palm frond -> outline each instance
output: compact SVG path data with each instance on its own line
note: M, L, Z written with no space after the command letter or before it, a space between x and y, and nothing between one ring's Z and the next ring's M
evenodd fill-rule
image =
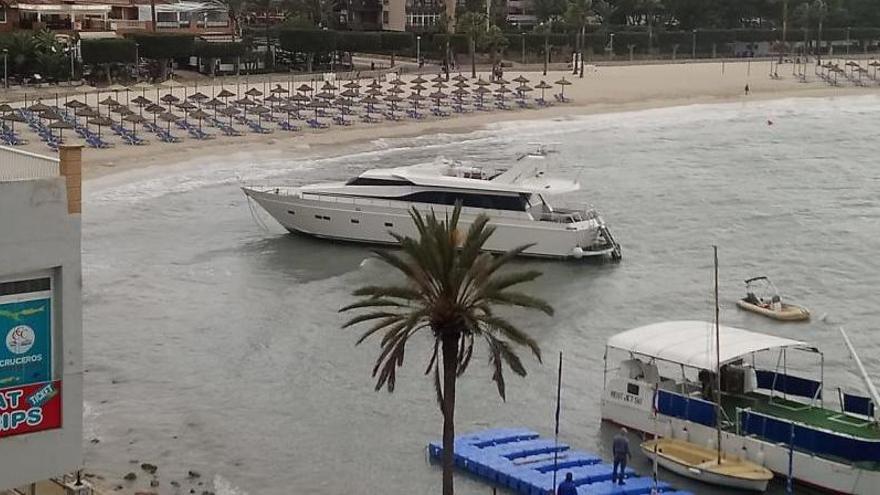
M359 337L355 344L356 346L359 345L372 335L399 321L403 318L403 315L395 315L394 317L390 317L383 319L376 323Z
M500 274L487 283L485 289L487 293L502 291L510 287L524 283L530 282L542 276L541 272L533 270L528 271Z
M383 299L376 297L364 299L342 308L337 311L344 312L354 309L385 307L391 307L402 308L409 307L409 304L405 304L391 299Z
M356 324L381 318L397 317L402 315L386 311L375 311L377 312L368 313L359 315L352 318L342 325L342 329L347 328Z
M516 292L505 291L485 295L487 301L494 304L508 305L540 310L551 317L554 313L553 307L541 299Z
M497 390L503 401L506 401L506 396L505 383L503 373L503 361L501 355L500 341L489 334L484 334L489 347L489 363L493 372L492 379L496 384Z
M494 316L486 315L477 317L478 320L508 340L521 346L528 347L539 362L542 362L542 357L540 349L536 342L528 335L506 319Z
M362 297L366 296L373 297L392 298L410 300L416 300L421 298L421 292L411 287L401 286L366 286L355 290L352 294L355 296Z

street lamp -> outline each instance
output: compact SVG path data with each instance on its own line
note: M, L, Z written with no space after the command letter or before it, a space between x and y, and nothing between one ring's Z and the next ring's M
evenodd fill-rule
M850 52L850 27L846 27L846 53L847 57L849 56Z
M72 85L75 75L75 64L74 60L75 54L75 46L71 40L71 44L69 48L70 56L70 85Z
M546 76L548 71L549 59L549 37L550 25L549 21L546 23L542 22L540 25L544 28L544 54L544 58L543 75Z
M4 48L3 50L4 68L4 88L8 88L9 87L8 82L8 72L7 67L8 53L8 49Z
M420 43L421 37L419 34L416 38L417 42L417 63L419 67L421 67L420 48Z
M136 82L138 81L139 77L139 44L135 42L135 55L134 60L135 78Z
M696 42L697 30L693 28L692 35L692 59L696 59Z
M610 36L609 47L609 58L613 60L614 54L614 39L615 33L610 33L609 36Z

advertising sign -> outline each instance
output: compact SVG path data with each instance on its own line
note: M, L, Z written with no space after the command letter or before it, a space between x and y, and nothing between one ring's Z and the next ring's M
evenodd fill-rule
M51 346L51 298L40 298L24 301L0 303L0 387L4 387L49 381L52 377L51 372L52 363Z
M54 381L0 389L0 438L10 436L52 429L60 428L62 424L61 417L61 381Z

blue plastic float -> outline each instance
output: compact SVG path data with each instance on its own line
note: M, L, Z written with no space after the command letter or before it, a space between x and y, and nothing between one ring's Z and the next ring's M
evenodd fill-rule
M571 472L578 487L578 495L637 495L650 494L654 482L648 477L638 477L633 470L627 469L626 485L611 484L612 465L603 462L596 454L571 449L569 445L540 438L539 434L523 428L497 428L479 431L455 437L455 465L493 484L504 487L523 495L547 495L553 493L553 478L554 452L557 456L557 483L561 482L567 472ZM693 495L688 492L677 491L667 483L659 482L659 492L670 495ZM429 455L439 461L442 453L442 441L428 444Z

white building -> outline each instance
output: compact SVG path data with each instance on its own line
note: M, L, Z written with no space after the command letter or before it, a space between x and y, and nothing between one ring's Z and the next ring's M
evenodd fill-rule
M80 147L63 147L58 160L0 146L0 302L0 460L0 491L24 486L77 471L82 468L82 419L83 389L80 222L81 152Z

